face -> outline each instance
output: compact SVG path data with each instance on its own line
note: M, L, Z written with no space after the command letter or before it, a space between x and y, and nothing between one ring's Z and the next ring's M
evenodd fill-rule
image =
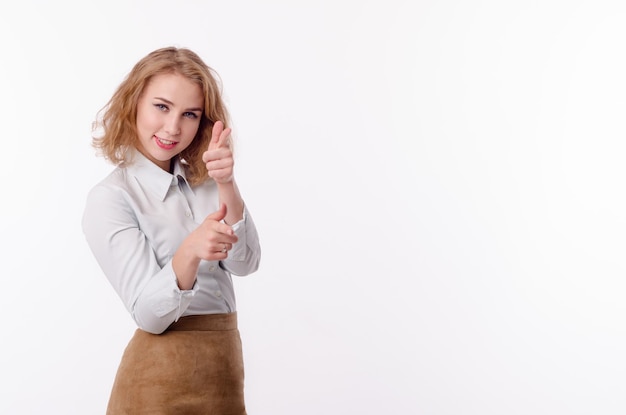
M179 74L165 74L155 76L150 80L138 101L136 124L138 133L137 148L141 153L164 170L169 171L171 163L171 159L190 145L197 132L203 110L204 99L201 87Z

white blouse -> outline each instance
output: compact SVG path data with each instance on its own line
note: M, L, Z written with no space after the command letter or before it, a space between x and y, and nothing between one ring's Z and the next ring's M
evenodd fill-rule
M257 231L249 213L244 206L244 218L232 227L239 240L229 252L228 258L222 261L201 261L194 286L191 290L179 290L172 266L172 257L183 240L209 215L220 208L216 183L211 180L192 188L187 182L183 166L176 160L173 175L158 167L139 152L135 152L132 164L117 167L89 192L83 216L82 227L90 248L104 273L134 319L139 328L152 333L161 333L173 322L186 315L227 313L237 311L231 274L245 276L258 269L261 254Z

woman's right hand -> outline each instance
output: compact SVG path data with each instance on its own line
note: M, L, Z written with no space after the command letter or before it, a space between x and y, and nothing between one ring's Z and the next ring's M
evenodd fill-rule
M179 287L182 289L191 289L196 279L196 275L200 260L215 261L226 259L229 251L238 239L231 226L225 223L221 222L226 216L227 210L226 205L222 203L219 210L207 216L203 222L185 239L175 254L173 259L172 266L177 277Z
M201 225L189 235L185 242L194 253L197 258L209 261L213 261L226 259L229 251L238 239L231 226L221 221L226 217L227 211L226 205L222 203L219 210L207 216Z

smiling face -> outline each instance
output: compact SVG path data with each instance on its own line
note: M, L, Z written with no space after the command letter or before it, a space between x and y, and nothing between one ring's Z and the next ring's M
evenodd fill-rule
M164 170L169 171L172 158L189 146L197 133L204 105L203 88L179 74L173 73L169 74L156 75L150 80L138 101L136 122L138 137L136 144L137 149L145 156Z

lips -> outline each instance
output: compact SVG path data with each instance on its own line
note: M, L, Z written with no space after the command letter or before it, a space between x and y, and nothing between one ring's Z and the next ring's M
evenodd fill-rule
M153 136L154 139L156 144L161 148L167 150L169 150L175 147L178 142L164 139L159 137L155 135L156 136Z

